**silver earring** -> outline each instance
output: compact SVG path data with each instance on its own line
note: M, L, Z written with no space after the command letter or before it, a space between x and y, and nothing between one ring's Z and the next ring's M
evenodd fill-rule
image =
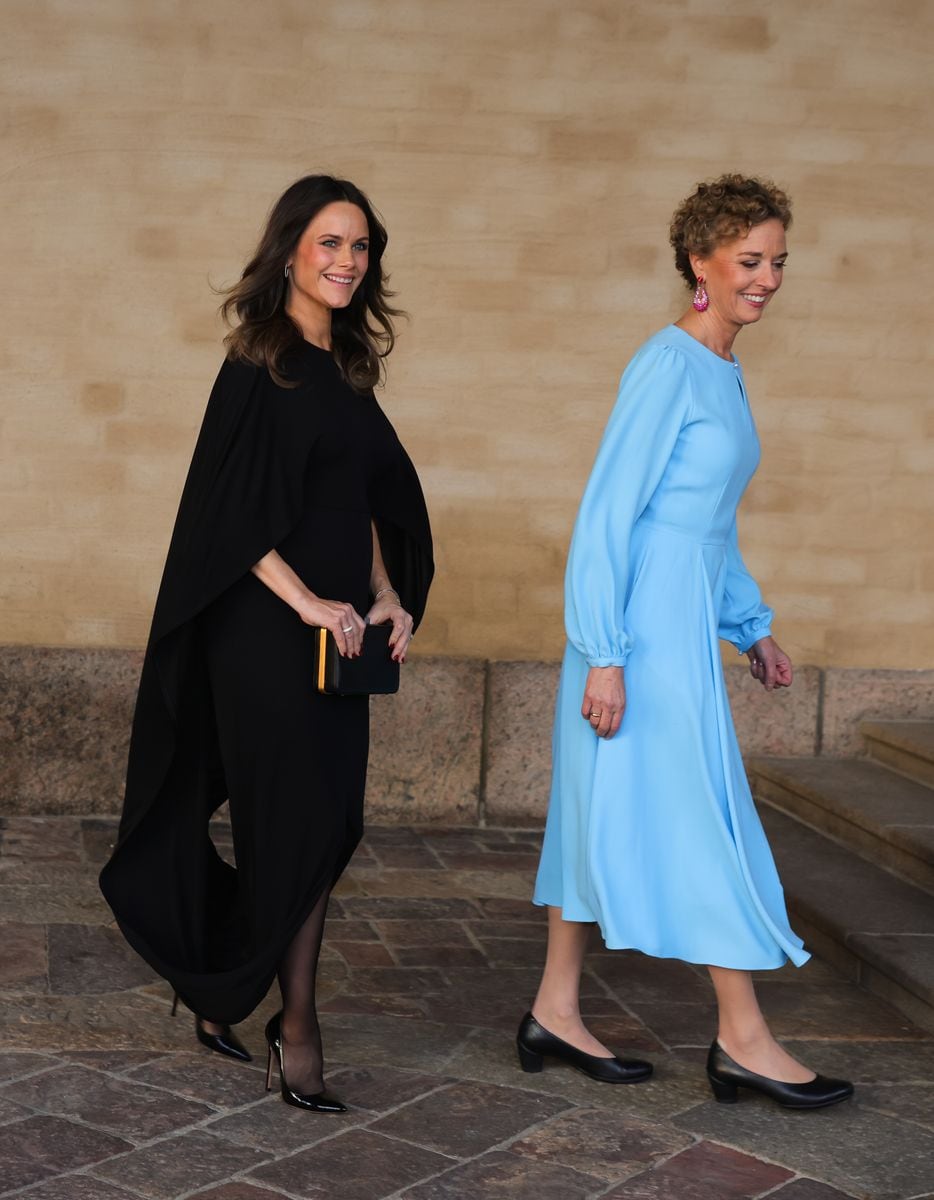
M286 264L284 270L284 276L287 281L290 273L290 264Z

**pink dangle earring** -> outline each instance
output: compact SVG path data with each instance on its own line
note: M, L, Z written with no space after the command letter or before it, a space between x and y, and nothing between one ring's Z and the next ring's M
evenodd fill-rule
M704 312L708 308L709 302L709 298L704 286L705 279L701 276L697 276L697 284L692 303L694 309L699 312Z

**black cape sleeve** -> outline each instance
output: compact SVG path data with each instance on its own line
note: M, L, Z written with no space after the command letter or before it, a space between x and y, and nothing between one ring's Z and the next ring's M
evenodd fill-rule
M423 617L434 569L432 540L427 509L418 477L412 462L387 421L393 453L370 487L370 505L388 575L399 594L403 607L412 615L416 631Z
M175 763L180 723L192 711L191 690L207 687L199 671L194 624L198 614L287 537L301 519L309 457L320 433L311 387L279 388L263 368L225 361L212 390L178 510L145 654L131 737L126 792L118 846L132 833L159 795ZM417 624L422 617L433 572L431 535L426 507L415 469L393 432L393 451L372 487L371 504L389 574ZM201 723L200 773L216 793L205 801L209 811L227 798L211 729Z

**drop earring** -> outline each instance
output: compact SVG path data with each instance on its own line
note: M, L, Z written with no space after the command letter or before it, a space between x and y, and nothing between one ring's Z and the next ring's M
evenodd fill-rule
M284 270L284 276L287 281L289 279L290 271L290 264L286 263Z
M701 276L697 276L697 283L692 302L693 308L699 312L703 312L708 308L709 302L709 298L704 286L705 279Z

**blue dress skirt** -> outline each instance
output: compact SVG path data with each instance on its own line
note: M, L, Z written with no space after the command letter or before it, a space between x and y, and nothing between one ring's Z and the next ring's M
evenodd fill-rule
M759 445L739 363L725 361L673 324L643 344L627 368L578 513L569 554L565 593L566 644L554 726L552 791L534 902L558 907L568 921L598 922L608 948L635 948L651 955L745 970L769 969L810 957L788 923L781 883L748 786L730 712L717 639L727 639L743 652L769 633L772 615L742 560L737 544L736 509L759 461ZM624 666L627 704L622 726L612 739L598 739L580 711L589 666Z

